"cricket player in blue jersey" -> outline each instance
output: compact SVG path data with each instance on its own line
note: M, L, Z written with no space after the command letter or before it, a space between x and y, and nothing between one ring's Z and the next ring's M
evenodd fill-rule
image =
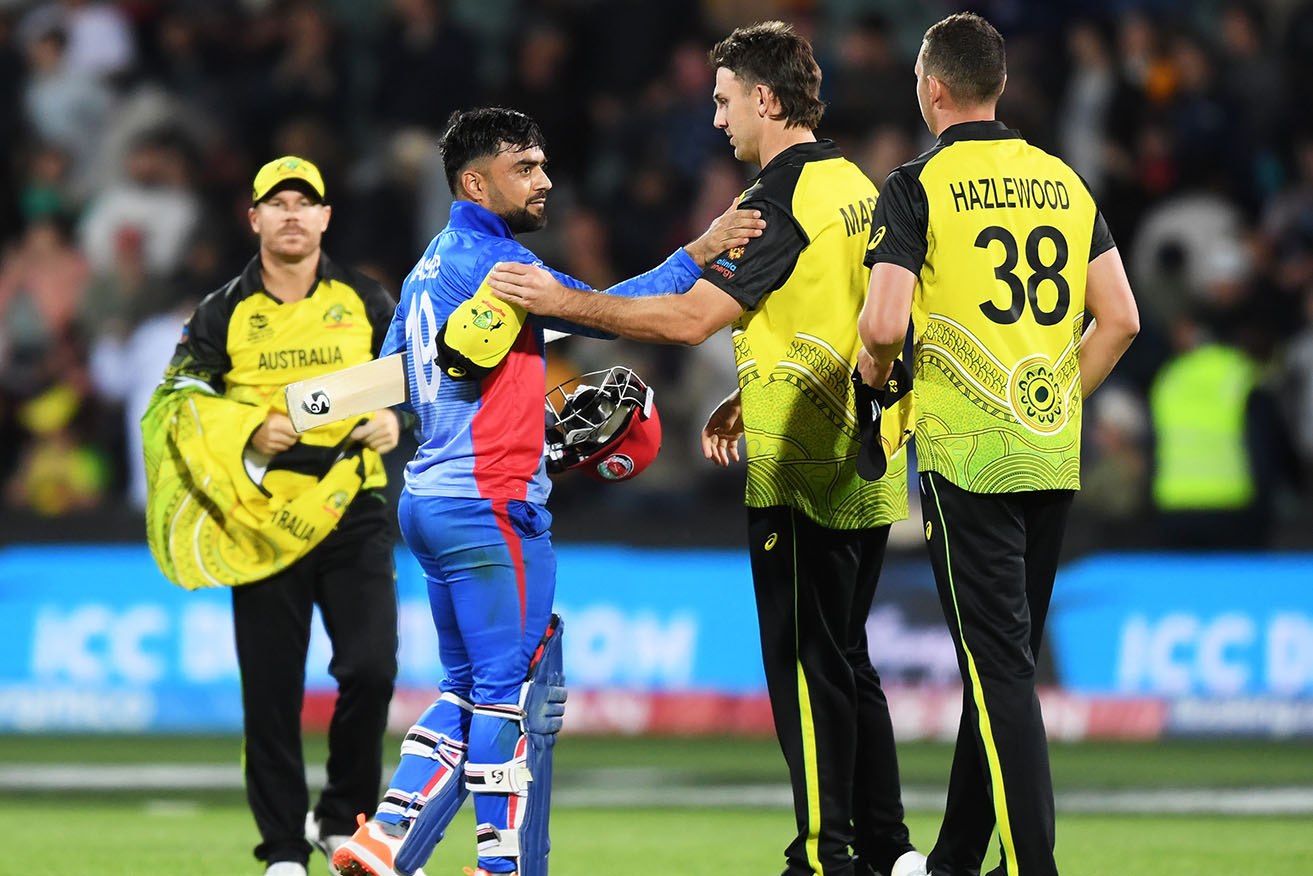
M445 676L441 695L405 735L400 763L377 810L334 855L334 866L348 876L418 873L468 791L474 795L478 853L476 874L544 875L547 868L551 751L564 709L565 690L561 659L562 623L552 612L556 571L546 503L550 489L544 458L544 329L607 336L557 320L532 316L491 296L486 277L498 262L542 263L514 235L542 228L551 183L545 171L544 139L534 120L502 107L454 113L440 147L454 199L449 220L408 276L380 356L404 351L421 446L407 468L398 511L402 534L425 571ZM730 208L703 235L648 272L621 283L609 291L626 296L684 293L721 252L761 235L760 213ZM553 270L559 282L582 290L587 285Z

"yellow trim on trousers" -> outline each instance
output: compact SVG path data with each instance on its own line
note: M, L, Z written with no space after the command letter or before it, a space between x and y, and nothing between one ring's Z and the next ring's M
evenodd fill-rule
M940 500L931 477L926 477L933 494L941 525L941 536L944 541L945 566L959 632L959 640L964 653L972 684L972 693L979 715L979 726L990 772L997 826L1007 861L1009 876L1021 876L1017 860L1009 817L1005 790L997 748L993 739L991 724L974 658L967 644L952 574L947 529Z
M803 753L808 810L808 819L806 848L808 860L817 874L824 874L824 869L819 857L819 835L821 818L820 795L814 719L810 703L809 688L801 658L797 656L797 678L801 740ZM795 640L795 655L800 655L801 645L798 630L797 534L794 519L795 511L790 510L791 542L794 584Z

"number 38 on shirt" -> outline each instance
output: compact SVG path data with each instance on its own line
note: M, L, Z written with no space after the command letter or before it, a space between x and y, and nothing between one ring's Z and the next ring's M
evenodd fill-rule
M1028 234L1024 242L1025 265L1020 263L1021 251L1017 239L1009 229L995 225L984 228L975 239L974 246L1002 256L994 268L994 277L1006 285L1011 294L1006 307L999 307L992 298L979 304L981 312L993 322L1005 325L1016 323L1024 314L1027 304L1036 322L1045 326L1058 324L1066 317L1070 304L1070 286L1061 273L1068 261L1068 243L1060 230L1050 225L1039 225ZM1041 289L1046 282L1052 285L1042 297L1052 305L1046 308L1041 301Z

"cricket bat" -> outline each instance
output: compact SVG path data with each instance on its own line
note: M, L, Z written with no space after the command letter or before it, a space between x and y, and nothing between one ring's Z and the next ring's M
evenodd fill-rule
M314 427L392 406L407 401L408 383L403 352L289 384L284 391L288 415L296 432L304 432Z

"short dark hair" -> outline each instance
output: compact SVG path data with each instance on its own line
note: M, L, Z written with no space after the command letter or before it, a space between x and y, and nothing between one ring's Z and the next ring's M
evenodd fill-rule
M535 147L545 148L545 140L537 123L525 113L500 107L483 107L470 110L453 112L448 121L446 131L441 138L440 149L447 181L452 195L457 195L456 180L471 162L496 155L505 150L521 151Z
M786 127L803 127L812 131L818 127L825 108L819 97L821 72L809 43L788 24L778 21L767 21L736 29L709 52L709 59L713 68L726 68L748 85L762 84L770 88L780 102L781 115L773 118L785 119Z
M997 100L1002 92L1006 76L1006 55L1003 37L986 19L974 13L958 13L948 17L931 26L925 33L922 61L924 74L934 76L944 84L955 102L971 105L987 104Z

